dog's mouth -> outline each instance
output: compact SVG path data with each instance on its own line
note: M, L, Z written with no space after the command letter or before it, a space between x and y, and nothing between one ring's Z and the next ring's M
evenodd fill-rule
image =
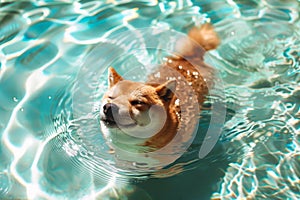
M103 123L104 121L105 126L109 127L110 128L129 128L134 127L138 124L134 122L135 123L125 124L118 123L114 120L108 119L110 118L101 117L100 119Z
M108 118L102 117L99 119L103 122L104 122L105 125L109 127L117 127L117 123L113 120L112 120Z

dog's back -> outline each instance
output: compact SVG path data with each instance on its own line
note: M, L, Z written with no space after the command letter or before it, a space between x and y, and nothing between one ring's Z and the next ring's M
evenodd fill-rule
M204 63L203 58L206 51L214 49L219 45L220 41L213 27L209 24L205 24L200 27L194 27L190 30L188 35L190 39L185 38L177 42L175 56L172 56L165 58L165 62L161 65L157 71L149 76L148 82L164 82L173 79L177 80L177 88L176 92L184 97L191 96L190 91L197 95L198 103L200 107L208 93L208 89L213 83L214 71L211 67ZM190 86L194 89L191 91L186 86ZM181 101L181 105L185 102Z
M163 83L169 80L176 80L177 84L174 98L170 104L169 111L171 114L171 110L175 111L179 124L177 131L181 132L179 140L174 143L183 144L191 139L194 131L197 126L199 113L202 105L208 92L209 88L213 83L214 75L214 70L203 61L203 57L206 51L216 48L219 45L220 41L216 33L210 24L205 24L199 28L194 27L189 32L189 38L182 39L177 42L175 56L170 56L165 58L165 62L158 68L156 72L151 74L148 78L148 82ZM162 135L156 135L147 142L152 145L162 140Z

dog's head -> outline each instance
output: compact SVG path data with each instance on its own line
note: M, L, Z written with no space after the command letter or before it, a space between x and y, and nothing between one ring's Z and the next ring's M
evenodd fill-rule
M176 87L176 81L174 80L166 82L162 84L146 84L123 79L113 68L109 68L109 74L108 79L109 87L103 98L100 110L101 127L105 137L107 137L112 143L133 144L141 143L161 131L164 127L167 120L169 120L169 106L174 96L174 92Z

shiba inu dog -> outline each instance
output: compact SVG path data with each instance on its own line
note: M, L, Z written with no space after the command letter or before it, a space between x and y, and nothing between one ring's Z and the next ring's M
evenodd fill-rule
M213 69L204 63L203 58L205 51L215 49L220 42L216 33L210 24L204 24L199 28L195 27L190 30L188 35L191 40L183 40L176 43L177 51L174 56L166 57L163 64L153 73L149 76L146 83L135 82L130 80L125 80L122 76L118 74L114 68L110 67L108 71L108 89L103 98L100 110L100 120L102 132L112 149L120 148L128 150L128 152L152 152L164 147L173 140L176 134L180 132L180 138L176 140L183 142L187 140L184 135L186 131L187 127L197 124L200 107L208 93L208 86L212 84L213 74Z

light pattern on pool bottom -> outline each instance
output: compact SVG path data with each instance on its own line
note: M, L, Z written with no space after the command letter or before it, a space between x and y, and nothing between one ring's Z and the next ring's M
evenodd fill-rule
M299 2L260 1L221 1L158 2L154 1L146 2L105 4L98 1L68 3L35 2L1 3L0 10L0 127L1 134L0 157L0 198L57 199L69 198L104 199L109 197L139 199L196 199L218 198L231 199L243 198L300 199L300 155L299 134L300 130L299 39ZM88 52L112 33L150 26L160 27L164 29L172 28L185 32L192 23L201 23L208 20L213 23L222 40L222 44L218 50L210 53L213 59L211 64L219 70L223 81L228 109L226 121L220 142L209 156L201 160L194 160L201 142L195 141L184 158L171 168L155 175L160 178L137 182L130 180L105 167L99 172L90 159L93 153L90 148L75 142L79 140L69 131L73 125L69 123L72 114L68 108L72 103L67 90L75 90L70 86ZM109 157L102 159L109 166ZM160 190L163 186L170 189ZM88 166L81 164L85 162L90 164ZM209 111L203 115L211 115Z

